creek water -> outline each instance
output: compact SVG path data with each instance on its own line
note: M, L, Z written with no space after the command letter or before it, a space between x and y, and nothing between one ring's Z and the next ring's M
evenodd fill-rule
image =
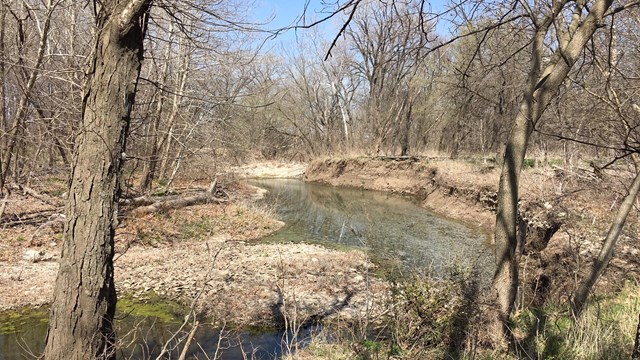
M288 242L316 242L334 246L364 247L374 261L386 267L409 271L416 269L429 269L435 275L442 274L448 266L454 264L472 266L483 285L487 283L494 269L492 254L486 243L485 235L456 222L440 217L425 210L410 198L379 192L318 185L295 180L251 180L251 184L267 189L268 193L261 201L275 210L277 214L286 224L282 229L259 241ZM219 359L243 359L243 352L254 355L256 359L278 359L283 351L283 332L278 330L264 331L241 331L230 337L225 337L219 342L221 332L209 326L201 326L195 336L188 358L197 359L211 357L221 348ZM43 350L47 328L46 311L30 311L24 314L14 314L0 318L0 360L13 360L34 358L31 354L40 354ZM136 337L134 342L120 351L118 358L155 358L163 345L179 327L180 314L172 314L173 318L148 317L120 314L117 326L119 334L126 334L135 329ZM177 358L180 352L179 346L172 353L171 358Z
M473 267L481 283L487 284L495 268L492 252L488 245L486 235L462 224L440 216L421 208L414 198L382 192L349 188L335 187L303 182L298 180L265 179L251 181L251 184L268 190L263 200L266 205L273 205L278 217L287 223L282 229L260 241L293 242L303 241L318 242L330 245L364 247L374 261L406 271L427 269L434 275L442 274L450 266L459 265Z
M183 339L187 332L178 332L182 318L178 313L164 313L161 317L134 315L127 313L117 312L116 330L123 345L118 348L117 359L156 359L165 344L169 344L169 353L161 359L178 359L183 348L178 340L171 340L173 334L179 333ZM244 331L223 332L221 337L221 332L212 326L204 324L199 327L187 352L187 359L211 359L218 353L217 359L243 359L243 353L258 360L276 359L281 355L283 347L282 340L284 333L280 331L260 329L253 331ZM10 327L3 323L0 334L0 360L16 360L35 359L44 349L47 327L47 312L42 309L32 309L20 314L6 314L0 316L0 322L11 322ZM299 340L303 343L306 332Z

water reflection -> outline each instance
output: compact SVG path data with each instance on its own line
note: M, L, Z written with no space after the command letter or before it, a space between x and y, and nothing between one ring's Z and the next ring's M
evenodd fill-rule
M431 267L437 273L445 266L454 263L464 263L474 266L482 278L488 279L494 268L492 254L486 243L484 235L461 224L435 215L420 207L409 198L381 192L327 186L306 183L296 180L274 180L251 180L252 184L265 188L269 191L262 202L274 205L279 217L286 223L284 228L266 239L274 241L309 241L367 247L373 256L390 263L397 262L405 268L420 268Z
M365 246L375 259L400 264L403 269L432 267L437 273L445 265L457 262L470 264L476 268L482 283L487 283L494 269L491 253L485 244L483 235L460 224L434 215L421 208L409 199L381 192L323 186L292 180L255 180L253 184L266 188L269 192L263 201L274 206L280 218L286 222L285 227L264 241L310 241L340 244L350 246ZM283 331L243 332L220 340L220 332L212 327L202 326L198 330L188 357L192 359L212 358L218 349L224 349L218 359L242 359L243 353L254 354L255 359L273 359L281 355ZM162 322L153 318L137 318L133 316L124 316L118 323L118 333L121 337L133 329L138 329L134 345L121 349L118 358L155 358L163 345L178 328L179 324ZM22 317L16 333L0 335L0 360L12 360L32 358L29 353L39 354L43 350L47 328L46 311L38 315ZM170 358L177 358L181 348L177 347ZM307 338L308 332L301 337Z
M252 332L244 331L221 331L207 324L199 326L187 354L187 359L211 359L228 360L243 359L245 354L249 354L249 358L263 360L279 358L282 353L284 332L276 330L264 330ZM156 359L166 342L171 351L162 359L178 359L183 347L183 341L187 334L183 332L171 342L173 335L178 332L180 325L178 316L174 321L166 322L156 317L141 317L119 314L115 329L121 344L117 353L117 359ZM0 335L0 360L21 360L37 358L44 350L47 328L47 311L37 311L27 315L23 315L15 325L15 332ZM299 341L304 345L304 339L308 338L313 327L300 334ZM5 317L0 315L0 322Z

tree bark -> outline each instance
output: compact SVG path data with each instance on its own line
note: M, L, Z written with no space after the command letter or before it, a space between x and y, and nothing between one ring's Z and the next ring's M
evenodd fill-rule
M49 327L44 355L46 360L89 359L115 359L115 337L113 326L116 302L116 295L113 276L114 230L117 219L117 203L123 152L143 54L143 41L146 24L146 16L152 0L111 0L103 2L98 17L99 34L82 107L83 131L78 134L66 210L67 220L65 224L64 242L51 310Z
M640 360L640 315L639 317L639 321L637 326L635 340L634 347L632 353L631 359L634 360Z
M517 241L516 237L518 192L520 175L530 136L537 122L563 82L602 20L605 13L612 4L612 0L597 0L589 10L588 15L582 20L581 16L583 8L577 3L577 13L554 53L548 66L541 73L542 59L545 44L544 40L551 25L563 8L565 2L555 2L552 11L540 22L536 24L536 31L532 46L532 59L528 86L507 142L499 185L495 235L495 253L497 266L492 285L495 307L491 315L490 332L494 341L494 345L498 345L504 341L508 331L507 322L513 309L518 286L518 265L516 253Z
M2 165L4 162L4 158L6 155L4 151L5 145L6 121L5 83L5 63L7 60L5 49L5 30L7 9L4 1L0 0L0 179L4 179L4 174L2 169ZM0 195L4 191L2 187L0 187Z
M597 281L606 268L613 255L616 243L621 233L629 213L632 209L640 189L640 159L634 156L636 164L636 175L627 195L625 197L610 227L603 245L596 260L592 266L591 271L576 291L574 297L572 305L574 314L577 318L581 315L586 306L589 294Z

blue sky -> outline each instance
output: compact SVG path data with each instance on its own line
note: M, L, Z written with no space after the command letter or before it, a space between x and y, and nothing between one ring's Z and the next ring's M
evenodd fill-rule
M267 27L270 29L276 29L285 27L295 25L298 18L305 14L306 18L306 23L311 23L330 14L336 7L335 0L256 0L257 9L254 15L254 20L263 21L273 16L273 19ZM296 30L289 30L268 43L267 46L287 46L295 41ZM342 22L338 19L334 21L330 20L324 23L318 25L320 32L326 34L329 38L336 35ZM432 0L430 3L434 10L440 10L444 8L447 0ZM444 33L447 25L440 25L437 30ZM303 29L298 29L298 33L311 30ZM308 3L307 11L304 14L305 3ZM341 4L347 0L339 0ZM339 15L344 19L344 15Z
M305 6L305 0L257 0L258 9L255 18L261 20L267 19L273 16L273 19L267 27L272 30L286 27L296 25L298 18L305 14L307 24L326 16L330 13L333 7L323 5L321 0L309 0L306 14L304 10ZM296 35L296 30L290 30L281 34L272 43L273 45L281 43L286 44L293 42ZM338 28L334 26L335 22L329 21L322 24L318 25L321 31L330 31L333 29L337 32ZM297 32L308 31L305 29L301 29Z

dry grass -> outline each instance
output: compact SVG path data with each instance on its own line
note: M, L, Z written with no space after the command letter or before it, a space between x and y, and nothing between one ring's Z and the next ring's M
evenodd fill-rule
M283 224L274 218L271 210L267 208L254 206L242 201L222 205L212 204L199 205L170 211L166 213L157 213L134 219L129 219L117 232L117 239L119 243L137 244L151 246L157 246L178 241L203 239L222 234L228 239L245 241L258 238L278 229Z

